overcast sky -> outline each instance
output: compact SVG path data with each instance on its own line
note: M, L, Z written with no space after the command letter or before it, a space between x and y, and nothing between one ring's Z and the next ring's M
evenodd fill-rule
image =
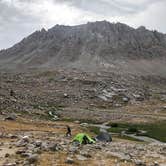
M138 26L143 25L152 30L156 29L161 32L166 33L166 0L0 0L0 49L11 47L14 44L21 40L22 38L27 36L34 31L42 28L43 27L47 29L50 28L56 24L75 25L85 23L89 21L106 20L113 22L122 22L127 24L133 27L140 27Z

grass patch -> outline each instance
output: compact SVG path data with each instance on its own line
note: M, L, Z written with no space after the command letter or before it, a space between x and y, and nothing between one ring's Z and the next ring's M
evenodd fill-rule
M148 132L140 135L142 135L146 136L159 140L163 142L166 142L166 121L162 122L157 122L156 124L152 124L142 125L139 127L141 128L146 131Z
M89 126L88 128L90 132L92 132L97 135L100 133L100 128L98 127L93 126Z
M133 127L129 127L126 132L128 134L139 133L139 130L137 128Z
M117 128L112 127L108 129L108 132L116 133L120 133L125 130L125 128L115 127Z
M118 123L113 123L109 125L112 127L118 127Z
M135 133L138 135L145 136L147 136L158 140L164 142L166 142L166 121L159 121L155 123L137 124L124 123L120 123L119 122L118 127L112 127L109 129L108 130L109 132L120 133L123 131L125 131L130 134ZM141 133L138 131L143 130L147 132L145 133ZM111 126L111 122L110 124L107 125Z

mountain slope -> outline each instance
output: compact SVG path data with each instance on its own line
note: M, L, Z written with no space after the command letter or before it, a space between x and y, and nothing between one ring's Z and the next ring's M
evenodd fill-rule
M156 31L149 31L144 27L140 27L137 29L132 28L124 24L118 23L114 24L104 21L99 21L77 26L65 26L57 25L47 31L44 29L35 32L26 38L24 38L21 42L6 50L0 51L0 67L1 69L44 68L49 68L53 69L56 67L69 67L89 70L108 69L121 72L127 71L125 72L148 73L152 73L156 72L156 66L158 69L156 74L162 74L166 72L165 66L166 52L166 35L163 34Z

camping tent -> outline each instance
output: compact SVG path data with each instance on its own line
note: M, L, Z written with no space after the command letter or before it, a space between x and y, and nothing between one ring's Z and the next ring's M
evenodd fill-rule
M100 132L98 136L96 138L97 140L105 142L111 142L112 141L111 134L110 134L106 132Z
M80 143L81 144L88 144L95 143L95 142L88 134L82 133L77 134L74 138L73 141L76 141Z

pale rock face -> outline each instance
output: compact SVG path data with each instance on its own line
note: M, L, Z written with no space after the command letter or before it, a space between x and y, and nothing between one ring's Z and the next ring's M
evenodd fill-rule
M57 25L47 31L44 29L35 32L26 38L24 38L21 42L6 50L0 51L0 69L13 69L20 68L18 69L26 68L46 68L65 67L83 69L96 70L101 68L112 69L110 70L125 69L126 71L130 71L133 69L136 71L141 70L141 72L153 71L153 66L155 67L160 66L160 70L165 73L165 69L161 66L165 66L164 62L166 57L166 35L155 31L149 31L144 27L140 27L137 29L132 28L124 24L120 23L113 24L105 21L100 21L77 26L65 26Z

